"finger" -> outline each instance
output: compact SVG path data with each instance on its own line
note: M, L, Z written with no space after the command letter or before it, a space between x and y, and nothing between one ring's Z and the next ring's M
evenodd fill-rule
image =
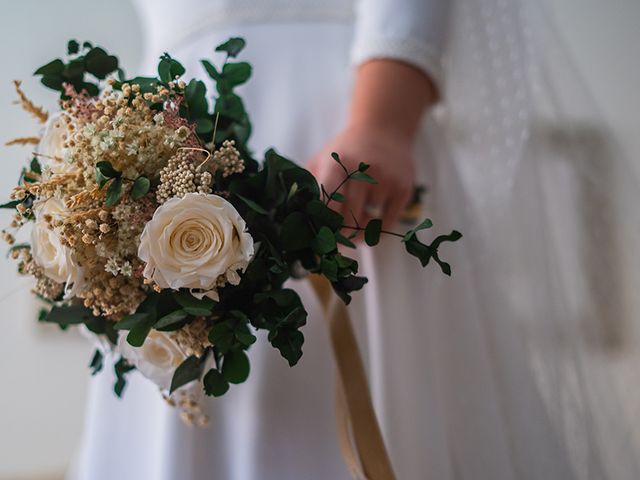
M356 226L365 227L365 216L364 211L368 192L367 191L367 184L356 181L352 181L347 185L346 200L346 207L348 218L352 216L355 220Z
M380 184L376 185L373 185L369 187L363 214L363 224L366 225L372 219L382 219L387 210L390 198L390 193L384 185Z
M407 207L411 196L410 190L405 188L396 190L389 198L383 221L383 225L388 228L393 228L399 220L401 215Z

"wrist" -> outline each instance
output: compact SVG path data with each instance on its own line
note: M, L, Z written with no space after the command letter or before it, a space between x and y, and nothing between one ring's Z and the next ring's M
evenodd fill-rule
M436 97L432 82L424 73L405 63L388 59L370 60L359 66L356 75L349 116L349 124L361 128L367 128L387 132L392 135L412 141L424 114L429 105L433 104Z
M364 116L351 116L347 122L346 129L355 132L364 132L369 136L375 136L379 138L383 138L391 141L412 144L415 137L415 129L411 128L398 122L389 121L389 119L380 119L366 115Z

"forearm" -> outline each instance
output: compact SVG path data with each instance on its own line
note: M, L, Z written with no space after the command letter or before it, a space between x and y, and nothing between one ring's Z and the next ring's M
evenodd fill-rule
M424 72L406 63L390 59L374 59L361 64L357 69L349 117L349 125L388 131L407 138L413 140L422 116L425 112L438 98L434 84Z

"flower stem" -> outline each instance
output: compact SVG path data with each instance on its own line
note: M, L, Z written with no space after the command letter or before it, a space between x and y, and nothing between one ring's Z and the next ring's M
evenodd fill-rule
M385 230L381 230L380 233L395 236L400 238L404 238L405 235L395 232ZM342 228L358 231L365 231L365 228L358 226L342 225L341 229Z

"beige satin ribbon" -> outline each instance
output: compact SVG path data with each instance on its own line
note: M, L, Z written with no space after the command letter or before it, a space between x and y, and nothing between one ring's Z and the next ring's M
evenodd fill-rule
M311 285L318 296L323 307L329 330L331 343L336 363L337 372L336 397L336 411L339 442L344 460L353 478L357 480L396 480L374 410L364 366L346 306L334 293L329 282L325 277L313 274L309 277Z

